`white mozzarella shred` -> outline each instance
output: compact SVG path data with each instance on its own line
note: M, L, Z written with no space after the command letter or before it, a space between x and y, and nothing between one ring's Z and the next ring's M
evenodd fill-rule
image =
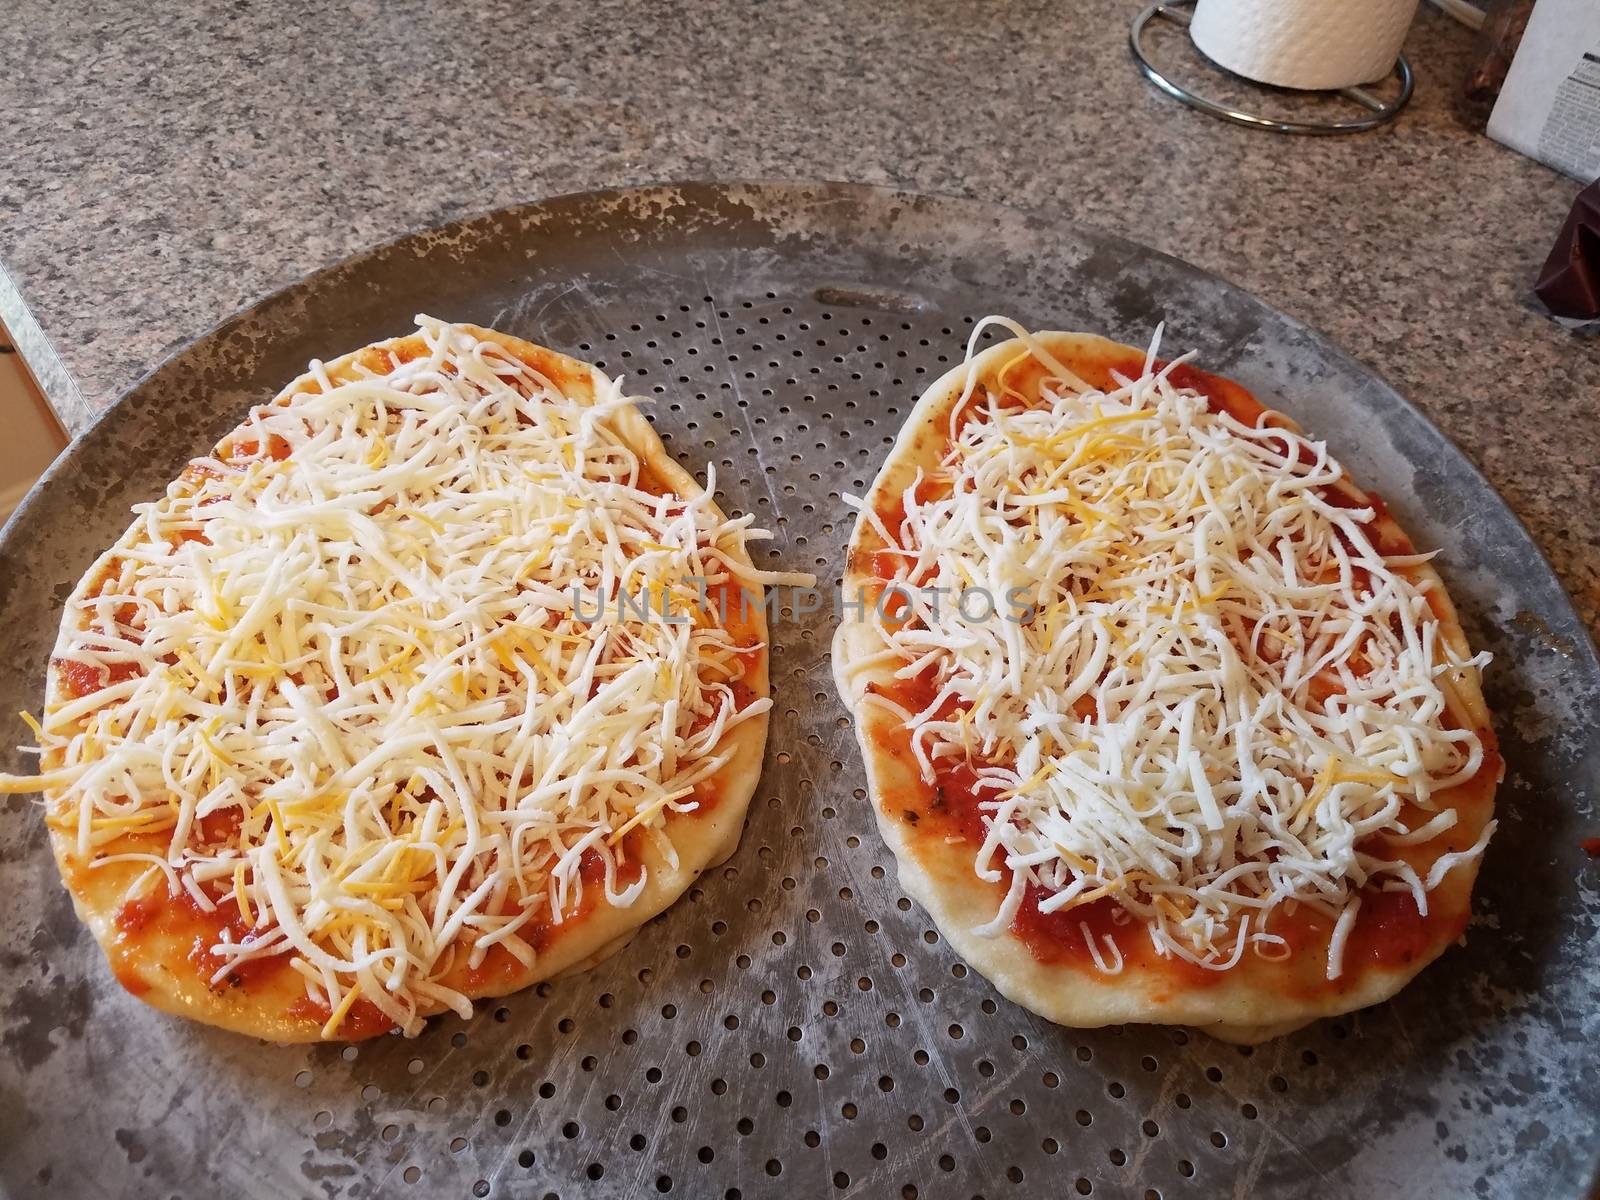
M78 602L87 627L65 636L55 658L82 665L110 685L46 713L38 741L57 769L31 780L0 782L60 789L51 817L92 865L146 859L197 906L236 914L249 933L213 945L220 980L241 963L290 950L312 1000L329 1008L328 1037L361 997L409 1034L421 1028L420 1007L442 1004L469 1015L470 1002L440 980L499 945L525 966L536 958L529 927L569 921L583 903L589 858L604 866L595 903L633 905L649 881L621 838L637 828L676 864L665 822L699 807L694 792L726 762L725 734L771 706L735 691L752 652L702 600L709 589L804 581L737 562L765 532L715 512L708 491L692 499L653 492L646 465L610 422L628 401L620 383L595 373L598 395L587 404L487 338L419 317L427 354L402 364L397 356L338 386L314 363L321 390L258 409L216 456L198 460L160 501L135 509L148 539L112 555L99 593ZM114 853L128 834L160 834L165 855Z
M1350 932L1354 926L1361 904L1361 898L1359 893L1343 906L1335 922L1330 939L1326 975L1329 980L1337 979L1342 973L1344 951Z
M1250 947L1270 961L1290 953L1266 923L1276 907L1296 901L1335 923L1328 973L1335 978L1362 888L1410 887L1420 906L1452 867L1482 854L1494 824L1469 849L1438 858L1424 882L1407 863L1368 849L1414 845L1446 833L1457 820L1447 790L1474 777L1485 760L1479 731L1452 709L1453 676L1482 669L1489 656L1464 657L1449 646L1414 569L1427 555L1383 556L1368 533L1375 511L1332 502L1356 493L1324 445L1283 427L1249 427L1157 369L1153 345L1140 375L1102 392L1070 374L1017 325L992 317L974 329L968 357L991 322L1023 335L1014 358L981 386L971 365L938 469L905 490L894 528L862 501L847 498L885 542L897 596L871 616L900 680L933 679L934 700L903 718L924 779L950 759L976 763L987 837L973 863L980 880L1012 880L998 913L977 932L995 936L1013 923L1027 884L1038 888L1042 913L1108 896L1148 927L1155 951L1225 971ZM1005 383L1007 371L1032 355L1046 370L1040 396L1023 398ZM948 599L967 589L987 590L999 615L979 620ZM1006 595L1027 596L1026 608L1007 610ZM873 700L894 711L894 691Z
M1096 967L1101 973L1111 975L1120 974L1125 964L1119 948L1113 936L1109 934L1101 935L1106 950L1102 950L1087 922L1079 922L1081 935Z

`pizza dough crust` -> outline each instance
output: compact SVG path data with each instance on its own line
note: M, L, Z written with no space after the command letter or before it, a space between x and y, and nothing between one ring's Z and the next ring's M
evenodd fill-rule
M274 1042L318 1041L327 1012L307 1006L300 974L284 970L212 989L194 961L196 929L182 918L176 901L141 929L119 919L127 889L146 868L142 863L114 863L91 870L77 857L74 837L51 825L50 838L58 867L79 915L103 948L114 973L129 991L160 1010ZM486 960L490 969L469 973L464 946L438 982L473 999L505 995L565 972L591 968L623 946L638 928L671 905L705 871L728 858L737 845L748 805L760 774L769 718L763 713L733 727L719 746L732 755L709 783L718 801L705 809L671 816L664 828L679 858L675 869L647 839L635 838L628 843L650 874L644 890L629 908L614 908L602 900L576 918L552 929L530 968L502 951ZM594 367L526 341L469 324L456 328L499 345L548 377L568 396L591 404L604 377ZM648 420L631 404L610 417L610 424L664 489L690 499L704 491L670 455ZM355 351L325 365L326 374L336 384L355 379L362 363L383 371L391 352L408 359L427 352L421 333L413 333ZM71 599L80 600L100 581L110 560L147 537L142 523L136 523L88 571ZM744 681L756 699L768 696L768 652L750 656ZM755 599L740 626L765 646L768 633L759 589L749 588ZM292 403L294 395L321 390L310 372L288 385L272 403ZM348 1021L336 1040L358 1040L388 1031L386 1022L354 1027ZM64 701L62 674L52 662L46 689L47 711ZM68 643L77 608L69 602L57 648ZM420 1002L419 1015L432 1016L445 1006ZM47 813L55 808L60 796L45 791ZM750 567L748 554L740 550L739 561ZM42 771L59 765L45 759Z
M1052 1021L1077 1028L1140 1022L1195 1026L1223 1040L1249 1044L1275 1038L1317 1019L1376 1004L1395 994L1460 935L1458 929L1441 930L1413 960L1400 966L1346 961L1341 980L1326 981L1326 940L1277 963L1248 954L1228 972L1206 971L1198 986L1181 973L1129 963L1119 975L1106 975L1083 963L1042 961L1012 930L990 938L972 931L993 917L1005 889L979 879L973 869L975 847L917 823L915 810L928 791L912 758L897 751L899 723L880 705L862 703L870 684L887 682L896 664L858 667L885 648L879 633L847 604L832 647L836 688L852 712L878 828L897 860L902 889L926 910L954 949L1011 1000ZM880 511L898 500L920 470L931 471L947 449L949 416L966 383L968 366L962 363L931 384L909 415L862 506ZM1418 848L1413 864L1473 845L1492 816L1494 791L1501 772L1477 671L1462 671L1454 680L1454 716L1463 726L1478 729L1485 737L1485 765L1472 780L1446 794L1461 816L1454 830ZM1113 386L1110 372L1138 376L1146 353L1087 333L1041 332L1033 335L1062 363L1095 387ZM872 587L871 555L885 543L864 517L855 526L842 585L847 598ZM1459 912L1463 927L1480 858L1456 867L1428 897L1437 911ZM1407 569L1414 579L1430 579L1443 637L1463 658L1471 654L1454 610L1431 566ZM980 385L1019 350L1019 343L1007 340L975 357ZM1405 536L1386 514L1378 519L1384 536ZM1212 381L1247 396L1235 383ZM1288 418L1275 413L1276 421L1295 428Z

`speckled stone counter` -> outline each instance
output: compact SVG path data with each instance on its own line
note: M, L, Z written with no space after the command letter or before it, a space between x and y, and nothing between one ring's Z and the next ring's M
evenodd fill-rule
M597 2L535 13L516 3L205 5L177 0L153 20L135 5L22 0L0 26L0 109L8 119L0 195L0 311L69 430L77 431L173 349L269 291L367 245L468 213L554 193L669 178L835 178L970 195L1049 211L1117 232L1222 274L1329 335L1415 400L1475 460L1532 530L1594 630L1600 620L1600 352L1529 308L1526 293L1578 186L1484 138L1456 110L1472 35L1425 7L1407 48L1420 73L1415 101L1395 126L1358 137L1292 140L1233 128L1182 108L1150 87L1130 63L1125 38L1135 2L996 4L790 0L681 6Z

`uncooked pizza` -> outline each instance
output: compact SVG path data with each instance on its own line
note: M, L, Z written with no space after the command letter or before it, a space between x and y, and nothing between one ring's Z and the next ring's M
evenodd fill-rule
M1472 654L1439 577L1374 494L1359 487L1323 444L1237 385L1191 366L1084 334L1034 333L994 317L975 329L967 358L921 397L859 510L833 659L839 688L854 713L879 826L899 862L901 881L962 955L1019 1004L1068 1026L1150 1021L1198 1026L1228 1040L1252 1042L1390 997L1464 933L1502 768L1479 683L1486 656ZM977 353L980 332L995 322L1018 335Z
M730 519L672 458L617 382L582 362L492 331L420 318L417 332L318 364L189 467L92 567L66 606L39 726L40 776L5 780L7 790L39 790L62 878L127 990L169 1011L279 1042L419 1031L425 1017L598 961L735 847L760 766L770 705L762 586L776 577L751 567L749 518Z

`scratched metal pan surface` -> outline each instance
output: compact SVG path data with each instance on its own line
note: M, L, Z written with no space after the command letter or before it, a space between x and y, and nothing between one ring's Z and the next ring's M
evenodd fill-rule
M1487 683L1508 765L1501 828L1485 860L1471 935L1389 1004L1249 1050L1168 1028L1058 1029L1011 1005L956 957L907 898L873 827L852 735L828 675L829 612L778 622L772 660L776 709L761 783L738 852L599 969L434 1022L418 1039L281 1049L158 1015L120 991L58 883L34 801L7 797L0 821L0 1189L11 1196L680 1197L1342 1196L1583 1196L1594 1182L1600 1102L1596 875L1583 873L1578 842L1593 820L1600 677L1586 634L1524 529L1461 454L1405 400L1320 337L1224 282L1120 239L1006 209L845 185L692 185L569 197L498 212L392 243L294 285L212 331L154 371L75 444L6 529L0 561L0 713L17 738L16 710L37 705L61 602L94 556L179 468L306 364L406 329L416 311L494 325L627 373L671 450L693 471L715 462L724 502L776 531L772 562L837 579L850 520L839 493L864 490L922 385L959 359L972 321L990 312L1139 343L1164 319L1168 338L1322 434L1424 544L1437 547L1474 641L1497 655Z

